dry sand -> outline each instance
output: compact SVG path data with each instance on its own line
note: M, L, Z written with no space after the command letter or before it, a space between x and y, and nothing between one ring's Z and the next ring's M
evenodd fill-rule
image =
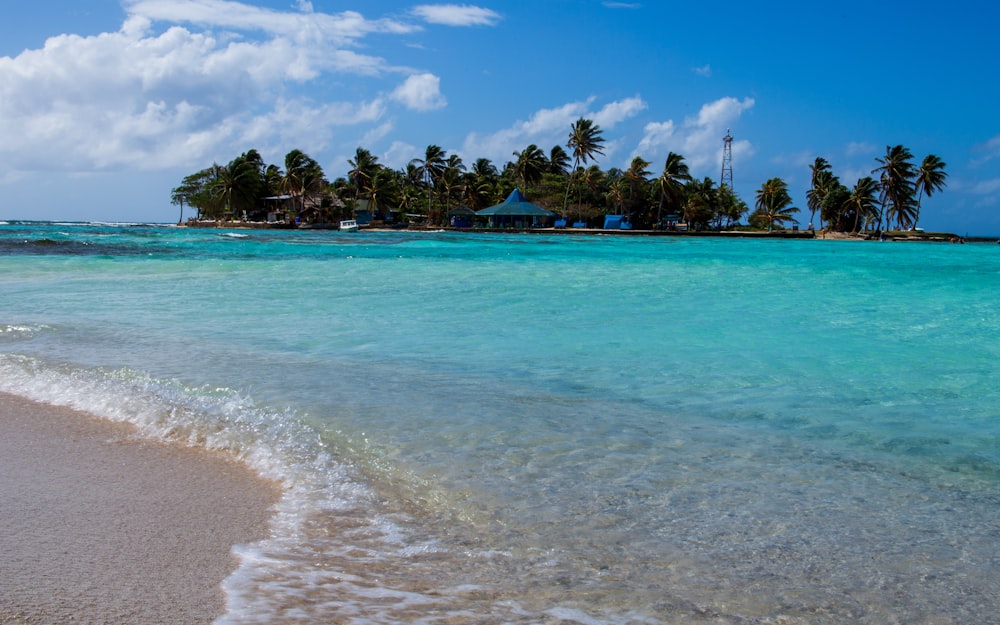
M263 481L245 467L213 452L138 440L131 426L104 421L72 410L38 404L0 393L0 624L208 624L225 611L220 582L237 566L230 547L267 537L269 512L280 493L276 484Z

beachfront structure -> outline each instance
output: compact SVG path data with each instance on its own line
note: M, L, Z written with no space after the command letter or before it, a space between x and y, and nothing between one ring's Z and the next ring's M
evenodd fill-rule
M720 188L727 185L729 189L733 189L732 154L732 144L733 138L730 131L727 128L727 134L723 139L724 144L723 149L722 170L720 180Z
M503 203L475 212L477 217L488 219L489 228L529 228L546 227L550 225L555 217L555 213L527 201L519 189L515 188Z
M469 228L473 226L474 219L476 215L476 211L464 205L460 205L449 210L447 214L449 221L449 226L457 228Z

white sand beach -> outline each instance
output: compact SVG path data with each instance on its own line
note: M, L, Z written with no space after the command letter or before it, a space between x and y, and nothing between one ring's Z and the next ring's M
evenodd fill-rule
M270 509L281 493L277 485L260 479L245 466L213 452L139 440L131 426L104 421L69 409L42 405L0 392L0 574L0 623L52 625L59 623L210 623L225 611L220 583L236 566L231 546L267 537Z

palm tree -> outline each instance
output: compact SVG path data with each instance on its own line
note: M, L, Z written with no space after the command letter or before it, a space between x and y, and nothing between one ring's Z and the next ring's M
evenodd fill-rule
M516 158L514 165L516 177L521 180L521 186L525 193L527 193L529 185L540 181L547 164L544 152L536 144L531 144L522 151L515 151L513 154Z
M370 195L372 190L373 179L381 167L376 156L366 149L358 147L354 158L348 161L351 169L348 173L348 177L355 186L357 192L357 196Z
M428 214L430 214L432 192L436 182L440 177L444 170L446 165L446 152L440 146L434 145L428 145L425 151L424 159L414 159L410 161L410 165L415 167L415 172L419 175L419 179L426 185L427 191L427 198Z
M858 232L860 228L874 221L879 216L879 183L869 176L859 179L851 191L844 208L847 214L853 213L854 222L852 232Z
M887 229L894 216L899 229L907 229L914 221L915 213L914 192L914 182L915 172L911 161L912 153L902 145L887 146L884 158L874 159L881 165L871 173L879 173L881 189L880 202L884 210ZM882 228L882 216L880 215L878 228Z
M570 149L574 158L572 173L575 174L581 163L585 164L595 156L604 154L602 145L604 141L600 127L590 119L580 118L572 124L567 145ZM573 178L572 174L567 183L566 193L564 197L564 204L563 213L565 213L568 205L568 198L570 187Z
M278 165L270 164L265 169L262 178L266 195L277 195L281 193L283 173Z
M215 192L223 199L231 218L235 218L238 214L253 212L260 198L261 184L261 173L254 160L250 159L245 154L238 157L225 166L218 167L214 187Z
M797 222L791 214L799 212L798 208L791 206L792 200L788 192L787 184L783 179L775 177L765 182L756 194L756 212L755 217L759 224L766 224L769 231L773 229L775 225L783 226L786 221Z
M450 207L450 201L455 189L460 187L462 180L462 174L466 168L460 156L453 154L448 157L440 179L443 185L443 191L445 199L445 217Z
M917 198L916 213L913 225L915 227L919 218L921 201L923 194L925 194L929 197L935 192L942 190L946 185L947 174L944 170L947 165L940 158L935 155L931 154L924 158L917 172L915 184L915 188L917 192Z
M732 225L740 222L744 214L749 210L745 202L736 196L735 192L726 184L722 184L718 190L718 225L720 229L723 227L723 220L725 220L725 227L731 227Z
M316 161L300 150L294 149L285 156L285 172L282 181L282 186L285 192L292 196L293 202L298 198L298 212L304 211L307 196L317 192L325 180L321 167Z
M807 193L807 205L810 211L810 225L814 223L815 215L822 203L824 197L832 185L835 178L832 173L830 163L825 159L818 156L810 166L811 172L811 185L810 189ZM820 212L820 231L823 227L823 216Z
M367 193L369 197L373 214L384 216L380 208L387 196L393 197L399 189L398 178L398 172L391 169L379 166L373 173L370 181L367 187Z
M464 193L464 199L470 208L477 209L485 208L493 204L499 177L499 173L491 161L486 158L479 158L474 162L471 170L466 176L466 181Z
M629 185L629 192L628 199L630 220L636 212L636 192L639 192L640 197L646 197L642 190L643 185L647 183L651 173L647 168L651 163L637 156L632 159L629 169L623 174Z
M551 149L547 160L548 164L546 173L565 176L570 163L569 156L563 147L559 145L555 145Z
M687 200L684 211L684 219L692 229L699 229L708 227L716 214L719 203L719 190L715 186L715 181L708 177L704 177L701 181L693 180L687 185L685 191Z
M613 212L613 214L621 214L623 210L626 194L626 180L622 177L616 177L609 180L607 186L607 191L606 196L609 207Z
M600 190L607 180L607 175L596 165L593 165L580 172L579 180L592 196L599 194Z
M669 152L665 162L664 168L659 178L660 198L657 216L657 224L661 219L664 205L668 203L679 213L684 197L684 184L692 180L688 166L685 162L684 157L673 152Z

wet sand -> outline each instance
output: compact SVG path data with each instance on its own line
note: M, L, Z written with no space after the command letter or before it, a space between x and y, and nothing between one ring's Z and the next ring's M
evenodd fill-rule
M0 624L210 623L226 609L220 583L237 566L230 547L267 537L269 512L280 493L276 485L262 480L245 467L214 452L139 440L131 426L103 421L72 410L38 404L0 393Z

